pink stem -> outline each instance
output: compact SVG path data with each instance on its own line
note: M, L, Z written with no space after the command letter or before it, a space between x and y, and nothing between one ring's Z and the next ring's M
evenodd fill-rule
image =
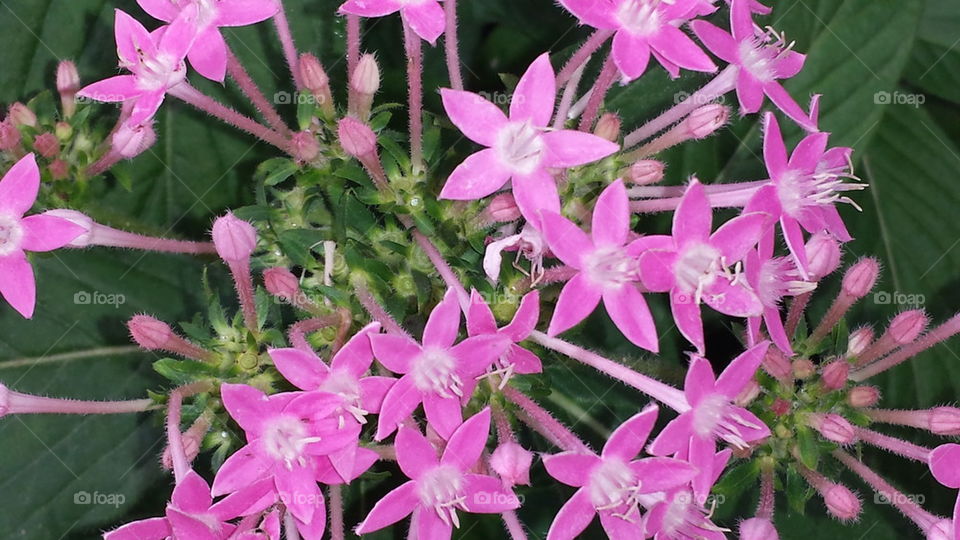
M591 130L595 120L599 113L607 93L613 84L618 70L611 54L607 58L592 90L588 102L581 118L579 130L586 132Z
M524 530L524 528L517 515L516 512L512 510L501 513L504 525L512 540L527 540L527 536Z
M573 78L576 71L586 64L592 54L600 48L614 33L614 31L608 30L597 30L592 34L570 58L557 76L557 85L561 86Z
M929 331L914 342L903 346L893 353L877 361L851 373L849 378L856 382L861 382L872 376L887 370L913 357L960 332L960 314L954 316L939 326Z
M756 517L764 519L772 520L775 507L775 498L774 471L773 467L761 469L760 488L760 499L756 513Z
M275 131L203 94L185 82L170 89L167 93L221 120L230 125L247 132L287 153L291 153L289 141Z
M502 393L507 399L520 408L522 413L521 418L532 428L556 445L566 451L573 451L585 453L591 453L589 447L575 434L556 419L548 412L524 394L509 386L502 388Z
M812 344L816 344L826 337L858 299L842 290L837 297L808 339L808 343Z
M856 436L861 440L871 445L876 447L922 463L927 463L930 455L931 450L927 448L890 436L872 430L857 427L855 430Z
M464 90L464 85L463 78L460 64L457 21L457 0L445 0L444 4L445 18L445 44L446 60L451 87L455 90Z
M423 92L423 60L421 39L407 23L403 23L405 48L407 57L407 72L409 88L408 94L409 98L409 130L411 154L411 163L414 174L418 174L423 168L423 128L422 124Z
M123 156L111 148L110 150L94 163L89 166L85 172L86 176L90 177L94 177L104 173L118 163L123 160Z
M169 398L166 428L168 441L174 473L175 481L179 484L188 472L190 467L183 444L180 429L181 414L183 397L180 388L172 391Z
M712 208L735 208L745 206L756 190L751 188L743 190L714 193L708 193L707 198ZM632 212L637 213L645 213L671 211L675 211L684 198L680 197L674 197L672 198L637 200L631 201L630 206Z
M494 422L497 432L498 443L503 444L509 442L516 442L516 438L510 425L509 419L501 407L495 406L491 409Z
M411 233L414 239L427 255L448 287L456 291L461 308L466 312L470 309L470 296L461 282L435 245L424 235L417 230L413 230Z
M529 337L533 341L549 349L553 350L589 366L648 395L681 413L688 411L690 407L682 391L655 379L636 372L618 363L559 339L550 337L538 331L533 331Z
M153 404L153 400L149 399L122 401L88 401L43 397L12 391L0 384L0 399L5 399L4 408L0 410L0 416L11 414L74 414L78 415L95 414L119 414L143 412L149 410Z
M349 79L354 73L360 58L361 41L360 32L360 19L357 15L347 14L346 19L347 51L347 79Z
M299 91L304 87L299 79L298 58L297 50L293 38L289 23L286 16L284 8L281 1L280 8L273 19L283 51L295 85Z
M636 186L628 188L628 195L632 198L667 198L682 197L685 193L687 189L686 185L678 186ZM748 190L752 193L759 187L770 184L770 180L766 179L762 180L732 183L714 184L703 184L705 192L709 195L713 195L735 191Z
M397 322L377 301L369 291L364 286L357 286L355 292L359 302L375 321L379 322L387 332L408 337L412 337Z
M330 514L331 540L344 540L345 536L344 511L344 505L341 485L330 485L328 493Z
M241 90L253 104L271 127L281 134L288 136L289 130L277 111L270 103L234 54L228 48L228 61L227 66L228 72Z
M299 321L290 326L288 333L288 337L291 343L295 348L308 352L314 352L306 338L307 334L329 327L337 325L340 322L339 317L331 316L333 317L313 318Z
M796 296L791 303L788 310L785 326L785 331L788 337L793 336L802 318L806 308L812 296L812 292L808 292Z
M245 325L250 332L255 335L259 334L258 325L258 319L256 309L255 297L249 263L249 260L238 262L228 260L228 266L234 279L239 302L243 313Z
M159 252L189 254L210 254L217 253L214 244L210 242L185 241L152 237L123 231L95 223L90 227L89 238L89 243L96 246L127 248Z
M567 121L570 110L576 97L576 92L582 78L584 70L582 66L574 72L572 77L564 88L552 127L556 130L562 129Z

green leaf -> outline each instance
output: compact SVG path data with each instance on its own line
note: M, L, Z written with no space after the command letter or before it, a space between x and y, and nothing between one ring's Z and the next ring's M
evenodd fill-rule
M939 97L960 103L960 35L957 30L960 26L960 4L952 0L927 0L921 21L917 39L914 46L906 73L906 79L910 84Z

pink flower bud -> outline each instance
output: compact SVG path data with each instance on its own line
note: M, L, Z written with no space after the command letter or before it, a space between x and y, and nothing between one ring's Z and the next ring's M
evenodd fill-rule
M381 78L379 67L374 55L370 54L364 54L360 58L350 80L351 89L358 94L372 96L379 90Z
M320 145L315 136L310 131L302 131L292 135L291 142L294 156L301 162L311 162L319 156L320 152Z
M249 223L236 217L233 213L229 212L215 221L212 230L212 235L216 250L221 258L228 262L243 262L248 260L256 248L257 240L257 233L255 228Z
M300 286L299 281L295 275L285 268L279 267L274 267L263 272L263 276L266 289L270 294L283 299L290 299L294 298L300 294Z
M505 223L514 221L521 218L521 214L513 195L509 193L502 193L492 198L484 212L483 216L485 221L489 223Z
M862 327L852 332L851 332L848 338L848 345L846 355L852 357L860 356L872 343L875 337L872 329L868 327Z
M195 437L190 437L184 434L181 437L184 453L188 463L193 461L199 453L200 449L200 441ZM161 459L162 467L166 470L173 470L173 460L169 444L164 449Z
M57 159L48 164L48 169L54 181L55 180L64 180L69 177L70 167L68 163L61 159Z
M820 433L827 440L843 445L852 443L856 438L853 426L844 417L831 413L824 414L816 413L809 416L809 425Z
M879 401L880 397L880 393L877 388L870 386L857 386L850 389L847 400L850 405L857 408L865 408L875 406Z
M639 185L649 185L661 181L664 177L665 166L663 162L656 160L638 160L632 164L629 170L628 179L632 182Z
M803 380L808 379L816 373L816 367L810 359L801 358L792 362L792 370L795 377Z
M896 343L900 345L911 343L916 340L919 336L927 327L929 319L925 313L921 310L911 310L898 314L891 322L887 331Z
M0 150L12 150L21 144L21 133L9 118L0 123Z
M776 347L769 347L762 362L762 366L766 372L779 381L787 382L793 380L793 369L790 361L783 352Z
M74 95L79 91L81 82L79 74L76 66L71 60L63 60L57 65L56 76L56 88L61 95L67 94Z
M840 484L830 484L824 490L822 494L826 506L831 515L844 522L856 520L860 515L862 507L861 502L857 495L846 487Z
M621 124L621 120L617 114L608 112L603 114L598 121L594 130L594 135L612 142L617 142L620 136Z
M836 360L826 365L823 369L821 377L824 388L831 390L837 390L845 386L849 372L849 363L844 360Z
M812 280L819 280L835 271L840 266L841 256L841 250L840 245L834 237L828 233L824 231L811 236L805 246L805 251L808 262L808 272Z
M740 540L779 540L779 535L772 522L768 519L756 517L742 521L739 526Z
M530 485L529 471L532 463L533 454L516 443L512 442L506 442L498 447L490 457L490 466L501 478L506 485L511 486L518 484L525 485Z
M298 68L300 72L300 79L305 87L315 94L324 90L329 91L329 78L318 59L313 55L309 53L302 53L298 63Z
M742 407L746 407L756 399L760 395L761 387L757 381L751 379L743 389L736 397L734 401L735 404Z
M153 317L145 315L136 315L129 320L127 325L133 339L138 345L147 350L158 350L166 347L174 335L173 331L169 325Z
M9 108L8 113L8 117L14 126L18 127L22 126L37 127L37 118L34 112L21 102L14 102Z
M125 159L132 159L142 153L156 142L156 135L151 125L139 124L131 125L125 122L115 131L111 138L112 150L116 152Z
M730 114L730 109L724 105L716 104L709 104L695 109L684 121L684 126L689 137L695 139L702 139L712 134L724 126L728 122Z
M772 411L778 416L783 416L787 414L791 409L791 403L781 398L776 398L772 406Z
M842 288L844 293L857 299L862 298L868 294L871 289L875 286L880 270L879 262L875 259L871 257L864 257L851 267L847 271L842 280Z
M936 435L945 436L956 436L960 435L960 409L953 407L942 406L931 409L929 415L929 430Z
M339 121L338 132L341 146L347 154L358 159L368 157L375 154L377 149L377 139L375 134L370 127L356 119L350 117L346 117Z
M56 136L52 133L47 132L38 135L34 138L33 145L34 150L42 156L46 158L54 158L60 151L60 143Z
M78 211L66 209L55 209L44 212L43 215L52 216L67 220L85 229L85 232L67 244L66 247L77 248L83 248L88 247L91 243L93 231L97 224L88 216Z

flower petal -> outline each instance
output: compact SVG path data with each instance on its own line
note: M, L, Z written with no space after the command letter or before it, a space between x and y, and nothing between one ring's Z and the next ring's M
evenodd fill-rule
M736 86L736 90L741 110L741 114L752 114L758 112L762 105L764 97L764 86L754 76L742 68L738 74Z
M712 210L706 195L704 186L698 181L694 179L687 188L674 215L672 230L673 237L678 246L682 246L689 242L706 242L712 230Z
M398 464L403 472L408 478L417 479L430 470L438 466L439 462L436 450L424 436L416 429L401 427L398 432L395 441L395 446Z
M693 355L685 377L684 388L684 393L689 404L694 408L706 396L714 393L715 379L714 372L710 362L701 356Z
M578 324L593 312L599 303L602 296L602 290L590 283L584 274L576 274L564 287L561 292L547 332L549 336L554 336L567 330Z
M395 382L385 396L378 419L377 433L374 440L381 441L397 429L399 423L407 418L417 407L423 399L422 394L414 385L410 376L406 375Z
M755 375L771 343L764 341L742 353L727 366L716 381L716 390L732 399L736 398L747 384Z
M419 4L410 4L401 8L401 14L403 18L418 36L432 44L435 44L440 35L444 32L445 26L445 15L443 9L440 4L432 0L428 0Z
M269 398L260 390L245 384L223 384L221 388L221 398L225 407L232 418L249 434L256 434L260 433L263 422L270 413L271 405Z
M449 439L457 428L463 423L460 400L454 397L444 397L434 394L425 394L423 398L424 412L428 422L440 436L445 439Z
M488 196L504 186L511 176L510 171L503 167L498 160L494 150L488 148L472 154L456 167L447 180L440 194L440 199L459 200L474 200Z
M581 488L568 500L558 512L548 531L547 540L572 540L585 530L596 515L596 511L590 500L589 494L586 488Z
M230 456L218 470L212 486L212 495L217 496L238 491L260 480L268 477L271 467L255 455L250 445L246 445Z
M372 414L378 414L381 412L383 400L390 389L395 383L397 379L391 377L373 376L361 378L359 382L360 390L360 402L363 409Z
M168 537L173 533L168 521L165 517L156 517L132 522L116 529L103 534L104 540L162 540Z
M445 111L453 124L469 139L484 146L491 147L495 145L499 132L508 122L507 118L499 108L479 94L448 89L441 89L441 96Z
M321 359L314 354L293 348L285 348L283 349L269 349L268 353L272 360L274 365L283 377L293 385L303 390L316 390L326 378L330 370Z
M400 521L413 512L420 502L417 492L415 481L408 481L381 498L356 530L356 534L367 534L384 528Z
M417 539L425 539L450 540L452 536L453 527L451 523L441 520L435 509L421 506L415 510L416 514L413 520L417 530Z
M188 54L188 58L192 66L199 74L208 79L222 83L225 79L227 63L227 46L222 35L217 27L212 26L198 35Z
M216 22L216 26L245 26L255 24L266 20L277 14L281 8L279 3L274 0L231 0L230 2L218 2L218 16Z
M506 352L511 343L508 337L499 333L476 336L466 339L450 349L450 353L457 361L457 368L460 375L467 378L468 382L485 372L490 365ZM464 390L466 398L468 389L466 385Z
M789 164L790 168L805 171L814 171L818 163L824 155L828 143L829 133L817 132L807 136L798 143L793 152L790 158Z
M331 367L335 369L344 369L356 377L361 377L370 369L373 359L373 353L370 341L370 335L376 335L380 330L380 323L374 322L365 326L346 342L331 360Z
M0 181L0 211L8 212L19 218L32 207L38 195L40 183L40 174L34 154L29 153L12 166Z
M40 214L25 217L21 222L24 231L24 235L21 246L23 250L35 252L46 252L63 247L86 232L86 229L68 220L50 215Z
M642 480L641 493L651 493L671 490L686 484L693 480L698 471L696 467L685 461L669 458L655 457L640 460L630 464L631 469Z
M674 455L688 448L690 439L693 435L692 424L692 412L687 412L682 414L670 422L663 428L655 439L648 448L648 452L654 455L661 456Z
M678 256L675 251L653 249L642 253L639 258L640 275L643 285L652 292L666 292L675 286L676 280L673 268Z
M591 233L594 243L597 247L606 246L613 246L618 247L625 244L630 230L630 218L629 201L623 181L618 179L604 190L598 198L593 210Z
M700 354L705 353L704 337L700 306L692 295L674 289L671 290L670 299L671 310L675 322L682 335L695 346Z
M492 334L498 332L497 323L489 306L479 292L471 290L471 303L466 315L468 335L473 336L487 334Z
M547 166L555 168L570 168L594 162L616 153L620 148L618 144L612 142L592 134L571 130L560 130L543 133L542 138L546 145L544 162Z
M735 283L723 278L718 278L702 292L702 301L718 312L737 317L752 317L761 315L764 308L757 295L742 282Z
M522 298L519 306L511 322L502 328L502 332L510 338L513 342L518 343L526 339L535 328L539 319L540 312L539 297L539 291L535 290L527 294Z
M659 351L658 338L655 323L648 306L643 296L632 283L626 283L618 290L609 289L603 292L604 305L608 314L624 336L637 346L655 353Z
M660 31L649 37L649 45L671 62L681 67L691 70L703 72L716 72L717 67L696 43L682 30L669 24L665 24L661 27Z
M141 54L146 57L154 57L158 51L153 38L143 25L122 10L115 9L115 17L114 30L118 56L129 64L136 64L140 62Z
M710 238L710 243L720 251L727 264L731 265L742 260L750 250L756 246L764 232L769 226L771 219L769 214L756 212L739 216L724 223Z
M181 8L176 4L170 0L137 0L137 2L142 9L151 16L159 20L166 22L170 22L179 15Z
M515 122L530 121L533 126L543 127L548 125L553 114L556 95L556 78L548 54L544 53L531 64L519 81L513 95L510 106L510 121Z
M491 416L489 406L471 417L461 424L451 436L441 458L441 463L445 465L452 465L463 471L471 470L479 460L484 449L489 435Z
M351 14L366 17L379 17L395 13L401 9L401 4L395 0L348 0L340 6L339 12Z
M784 238L798 269L803 277L807 277L807 270L808 264L802 230L796 219L785 214L780 217L780 223Z
M525 219L537 229L541 229L541 212L547 212L560 213L561 209L559 195L555 180L546 169L541 168L527 175L513 177L513 193L518 207Z
M614 61L624 78L628 80L633 80L642 76L648 67L650 56L650 47L645 39L632 36L629 32L619 30L613 38L612 51Z
M781 130L775 115L771 112L764 114L764 142L763 151L765 164L771 179L775 181L780 178L787 169L788 165L788 158Z
M450 287L445 294L443 300L430 312L423 334L423 343L424 347L447 349L453 345L458 335L461 321L461 312L456 291Z
M595 251L594 243L587 234L571 221L554 212L545 211L541 213L542 217L543 232L549 246L554 255L567 265L574 268L579 269L583 267L583 257Z
M204 513L208 511L212 503L212 498L210 492L210 487L202 477L190 468L187 473L174 488L171 498L171 503L175 508L188 513Z
M474 513L486 514L501 513L519 508L520 500L511 490L505 489L502 480L489 476L477 474L466 474L464 478L465 484L464 491L466 496L464 504L469 512Z
M642 450L655 424L659 411L658 406L653 402L640 412L621 424L609 437L602 451L602 457L614 456L627 461L633 460Z
M711 52L729 64L735 64L739 62L738 44L730 34L716 26L704 20L695 20L690 23L691 27L698 38Z
M557 454L543 456L543 462L548 474L557 480L567 485L578 487L586 486L590 479L590 472L603 461L597 455L574 452L564 452Z
M936 480L946 487L953 489L960 488L960 470L957 466L960 461L960 445L952 443L948 443L939 446L930 453L929 464L932 473Z
M390 334L373 334L370 338L373 354L378 361L394 373L407 373L411 368L411 364L422 352L421 346L409 337Z
M581 23L589 25L599 29L613 29L617 26L613 16L613 11L610 2L594 0L559 0L560 4L574 15Z
M770 82L763 85L763 91L778 108L791 119L807 131L812 132L817 131L817 127L806 112L800 107L793 98L779 82Z
M750 9L750 2L743 0L738 0L731 3L730 13L732 34L735 40L739 42L754 38L755 33L754 26Z
M80 97L102 102L121 102L133 99L143 94L143 90L138 87L136 81L136 77L132 75L119 75L102 80L91 84L81 89L77 94Z

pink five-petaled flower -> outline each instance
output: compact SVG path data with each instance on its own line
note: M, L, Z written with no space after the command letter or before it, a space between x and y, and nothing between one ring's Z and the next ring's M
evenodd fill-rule
M572 539L581 533L598 513L604 529L611 538L642 538L640 503L643 494L672 490L689 482L697 474L697 469L685 461L668 458L652 458L636 459L646 442L657 418L658 410L657 405L650 405L616 429L605 444L600 456L575 452L567 452L544 457L544 464L549 474L561 482L579 488L558 513L548 533L548 540L561 540Z
M519 499L509 490L504 488L500 480L490 476L471 473L482 453L486 443L490 425L490 409L486 408L467 420L455 430L439 459L436 450L418 430L401 426L395 441L397 460L403 473L411 479L383 497L355 531L361 535L376 531L393 524L413 513L417 531L412 533L416 538L434 540L450 539L453 527L459 527L458 510L474 513L501 513L519 507Z
M714 462L716 454L716 443L718 439L738 448L747 448L750 443L770 436L770 430L763 422L746 409L734 405L733 401L753 378L771 342L764 341L741 354L716 379L709 361L694 354L685 381L684 392L691 409L683 413L668 424L650 446L649 451L656 455L674 455L688 451L689 461L704 469ZM697 480L710 483L715 477L712 470L702 470ZM696 492L704 492L703 486L695 486Z
M229 457L219 470L213 484L213 494L218 495L236 492L259 480L272 479L275 491L296 518L304 524L321 523L326 520L323 498L316 481L319 456L326 456L350 444L357 445L360 427L357 423L340 427L337 412L342 404L340 397L324 392L302 392L277 394L269 396L250 386L239 384L224 384L221 388L223 403L230 415L246 433L248 444Z
M692 21L691 25L698 38L717 56L732 65L738 66L736 84L736 90L743 115L759 112L765 94L782 111L800 126L809 131L816 131L815 121L796 103L778 80L794 77L804 67L805 55L792 51L784 36L775 34L772 30L762 34L757 33L752 19L750 0L733 0L730 5L732 35L703 20Z
M381 440L390 435L414 410L422 402L427 420L440 436L447 440L462 421L461 402L465 403L471 396L478 377L505 352L511 343L507 336L492 334L470 337L454 346L460 329L461 315L456 292L451 288L431 313L424 330L422 346L406 336L387 334L370 335L375 358L391 371L403 375L388 391L383 401L375 440Z
M36 295L35 277L25 252L45 252L63 247L84 233L84 229L68 220L45 214L23 216L31 208L36 200L40 184L40 173L33 153L19 160L0 180L0 295L18 312L26 318L31 318L35 309Z
M827 149L829 134L820 132L810 134L798 143L789 159L778 122L773 114L768 112L764 120L764 159L772 184L758 189L744 211L764 211L779 219L784 239L802 275L808 276L808 263L802 229L812 234L827 231L841 242L851 241L850 236L834 204L838 202L854 203L842 193L864 189L864 184L843 182L844 177L851 177L850 166L851 148L841 147ZM766 244L772 243L773 238L764 238Z
M640 272L643 284L651 291L660 292L670 291L670 302L673 315L680 332L703 354L705 349L700 307L701 300L721 313L733 316L746 317L761 315L764 307L738 271L739 263L758 242L768 224L770 215L760 212L746 213L729 221L712 233L712 211L703 186L695 178L686 191L673 217L672 237L650 236L644 238L645 244L649 249L640 255ZM734 264L734 272L728 268Z
M613 59L625 79L632 80L641 76L646 70L652 54L674 78L679 77L679 67L704 72L716 71L716 66L694 41L678 27L700 11L700 0L676 0L669 2L658 0L560 0L560 3L584 23L598 29L616 31L612 47Z
M349 0L339 7L340 12L364 17L379 17L391 14L399 11L404 22L421 38L433 44L443 32L445 27L445 13L437 0Z
M228 53L227 45L219 29L221 27L234 27L251 25L265 20L276 14L280 8L279 3L274 0L189 0L185 1L171 0L137 0L139 5L151 16L168 23L173 22L185 9L196 9L195 27L196 38L186 55L192 66L202 76L222 83L226 72Z
M951 489L960 489L960 469L956 466L960 459L960 444L948 443L935 448L930 455L930 470L939 483ZM953 533L952 538L956 539L960 538L960 495L959 493L953 511L952 527L948 529Z
M628 244L630 229L630 214L628 197L622 180L617 180L602 192L593 210L591 236L587 236L579 227L558 214L547 211L542 214L543 230L552 251L564 263L579 271L563 288L548 330L549 335L555 335L568 329L579 323L593 311L602 299L608 313L618 327L629 340L638 346L654 352L658 352L658 340L654 321L644 298L635 285L640 279L639 266L635 253L642 251L647 239L641 238Z
M153 116L159 108L168 90L182 83L186 78L187 72L184 59L195 38L196 7L184 10L171 24L150 33L137 21L121 10L115 11L115 35L120 66L133 74L115 76L86 86L78 92L78 96L104 102L120 102L136 100L128 121L130 125L143 124Z
M495 192L512 179L513 195L522 214L531 223L538 224L541 209L560 213L560 201L555 181L547 168L567 168L582 165L607 157L619 149L618 145L594 135L571 130L546 130L555 109L556 79L548 55L544 54L534 61L519 81L511 101L509 118L498 108L478 94L447 89L441 90L444 107L452 122L470 139L487 148L470 156L452 172L441 193L441 199L470 200L483 198Z
M745 273L748 285L752 288L763 306L762 316L748 317L748 338L751 345L759 341L761 322L763 322L770 337L780 350L789 356L793 356L793 351L782 321L780 310L782 299L787 296L795 296L815 289L817 284L802 280L793 260L786 257L773 257L773 244L761 241L757 250L750 250L745 260Z
M509 339L510 345L496 361L497 372L504 374L502 384L506 384L512 374L527 374L540 373L542 369L541 361L535 354L517 345L526 339L535 328L539 318L539 291L533 291L524 296L511 322L502 328L498 328L496 320L490 308L479 293L474 290L471 295L471 303L466 315L468 336L501 335Z

